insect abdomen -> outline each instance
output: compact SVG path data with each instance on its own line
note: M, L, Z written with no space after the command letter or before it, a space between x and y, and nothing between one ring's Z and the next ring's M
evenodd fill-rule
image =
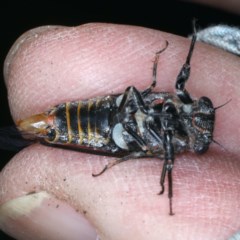
M58 132L56 137L54 140L54 144L60 143L64 143L74 145L79 145L89 147L99 148L107 144L110 140L110 130L109 122L111 110L111 97L105 97L103 98L97 98L89 100L83 101L70 102L62 104L56 107L54 113L54 124Z

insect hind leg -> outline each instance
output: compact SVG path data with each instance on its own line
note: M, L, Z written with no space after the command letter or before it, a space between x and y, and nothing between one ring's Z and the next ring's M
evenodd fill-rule
M186 60L179 73L177 77L175 88L176 88L176 93L179 99L185 104L189 104L193 103L193 101L190 95L186 89L185 90L185 85L190 75L190 70L191 68L190 63L192 56L197 37L195 24L195 20L193 23L193 28L194 30L191 43L188 54Z
M152 91L155 87L156 86L157 70L159 58L160 54L166 50L168 46L168 41L166 41L165 44L166 44L165 47L157 52L156 51L155 58L153 64L152 81L151 85L145 90L142 93L143 96L145 96L152 92Z

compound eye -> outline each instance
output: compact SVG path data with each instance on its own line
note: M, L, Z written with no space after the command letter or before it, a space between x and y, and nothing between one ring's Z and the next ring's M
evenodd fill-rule
M206 133L205 135L199 136L196 140L193 148L195 153L200 154L205 153L207 151L212 140L211 136L208 136Z
M199 105L200 109L204 111L204 112L208 112L209 114L213 109L214 111L214 108L212 102L209 98L205 97L201 97L199 100Z
M203 143L202 144L198 144L194 145L194 152L198 154L202 154L206 152L208 150L209 146L209 144Z
M47 140L48 142L52 142L56 141L57 135L57 133L55 129L49 129L47 135Z

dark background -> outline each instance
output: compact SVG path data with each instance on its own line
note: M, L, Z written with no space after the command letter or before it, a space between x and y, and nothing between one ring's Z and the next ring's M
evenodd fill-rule
M35 3L28 4L24 3L15 5L12 1L10 5L1 6L0 11L1 36L0 52L1 68L0 91L0 128L13 124L8 106L6 89L4 84L3 75L3 66L4 60L11 46L18 37L24 32L32 28L43 25L64 25L71 26L91 22L108 22L121 24L138 25L170 32L179 35L186 36L192 32L192 19L197 17L199 25L203 28L209 25L223 23L231 25L239 25L240 15L236 15L216 9L205 6L172 0L164 1L145 1L141 4L139 0L136 6L130 0L128 5L124 5L121 1L114 1L111 3L106 3L102 0L97 3L91 1L88 7L85 2L81 7L81 2L75 4L68 1L65 3L61 3L53 1L46 3L39 1L34 1ZM0 150L0 170L3 168L15 153L6 151ZM0 231L0 240L12 239ZM130 2L133 6L129 6Z

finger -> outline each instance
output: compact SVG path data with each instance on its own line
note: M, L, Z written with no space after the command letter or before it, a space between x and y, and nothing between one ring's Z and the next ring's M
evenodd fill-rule
M239 186L235 184L239 178L236 157L228 157L223 154L221 158L216 158L216 153L212 152L204 158L196 159L194 155L180 156L176 162L174 176L174 200L176 216L170 220L168 214L168 201L166 196L155 196L155 192L159 191L158 181L161 163L157 161L146 162L142 160L130 162L116 167L109 172L97 179L88 178L93 170L101 168L106 162L106 158L52 149L41 146L25 150L25 155L18 155L4 173L1 178L3 189L12 189L4 192L1 202L30 192L33 186L47 191L70 204L83 210L86 206L90 208L88 218L105 239L127 239L122 236L139 236L139 239L146 239L146 235L158 240L157 236L175 236L180 229L183 235L203 236L200 232L206 237L227 234L231 231L224 224L231 218L231 230L235 227L239 212L235 211L240 203L236 202ZM146 79L151 79L151 61L159 47L167 39L170 43L170 47L161 55L158 72L158 90L172 90L178 72L184 61L189 45L188 41L174 36L147 29L112 25L87 25L74 30L63 28L54 31L50 30L41 34L35 39L28 38L27 42L23 42L16 53L5 62L11 62L5 72L13 115L17 119L42 111L53 105L69 100L82 99L98 95L121 92L130 84L142 89L146 88ZM220 100L229 97L230 93L239 100L239 87L236 74L238 66L237 59L227 53L219 52L204 46L198 46L194 54L191 79L195 82L189 80L188 89L194 96L199 96L203 93L207 96L212 96L213 102L220 101L217 93L221 94ZM231 135L227 134L223 136L232 142L226 145L237 155L239 153L235 143L236 135L232 128L218 120L216 127L225 126L217 132L223 133L231 129ZM230 118L233 126L237 117L232 106L228 112L220 115L219 119L225 120ZM31 184L27 186L20 182L16 181L14 176L19 176L20 172L27 177ZM61 186L64 175L69 176L70 186ZM42 181L47 168L54 179ZM214 227L218 226L219 230L214 232L206 231L210 224ZM34 180L31 173L26 169L35 169ZM226 205L226 194L229 198L230 206ZM213 214L217 216L215 222L210 218ZM219 218L224 216L223 221L219 224ZM76 196L70 201L67 196ZM216 188L220 189L218 194L214 193ZM219 188L227 184L227 189ZM222 69L218 70L221 62ZM54 175L57 167L58 174ZM84 195L87 200L82 200ZM226 71L226 67L232 70ZM201 192L199 199L199 188ZM16 190L14 184L18 186Z
M97 235L94 229L82 215L86 214L86 212L80 214L68 204L58 199L52 195L44 191L37 192L33 191L33 192L17 198L8 201L0 206L0 223L1 229L16 239L43 239L60 240L71 239L96 240Z
M91 24L93 25L85 25L78 28L58 28L54 31L47 31L42 34L35 34L35 30L32 37L26 36L27 40L20 39L15 45L13 49L18 49L17 53L13 50L8 55L6 62L5 78L9 87L9 95L11 108L15 119L22 118L34 112L42 111L54 104L68 100L75 99L82 99L104 94L123 92L129 83L137 84L142 88L151 83L151 75L152 61L156 52L165 45L165 39L159 35L156 31L145 30L139 27L128 36L127 36L133 27ZM26 58L20 57L27 52L31 53ZM38 102L37 108L31 102ZM148 36L152 39L149 43ZM140 35L146 31L145 35ZM25 35L21 38L25 39Z
M173 91L176 77L185 59L189 47L187 41L168 34L146 29L122 26L104 25L93 24L81 26L80 28L70 28L56 27L50 30L33 30L22 37L15 45L10 52L5 63L5 77L8 89L11 111L15 120L46 110L54 105L67 101L115 93L123 92L127 86L133 85L140 89L144 89L151 84L152 62L155 52L164 47L165 41L171 39L170 45L166 51L161 54L158 69L158 82L156 90L161 91ZM239 61L233 56L223 52L209 51L209 49L201 45L196 48L193 56L191 77L187 84L187 88L193 96L198 97L202 95L209 96L217 107L232 98L232 103L227 106L227 111L219 110L217 114L216 126L219 130L215 134L222 136L228 135L229 139L218 139L224 146L238 149L237 142L239 133L232 128L237 125L238 118L235 113L239 97L239 82L237 76ZM228 119L233 124L222 127L224 119Z

